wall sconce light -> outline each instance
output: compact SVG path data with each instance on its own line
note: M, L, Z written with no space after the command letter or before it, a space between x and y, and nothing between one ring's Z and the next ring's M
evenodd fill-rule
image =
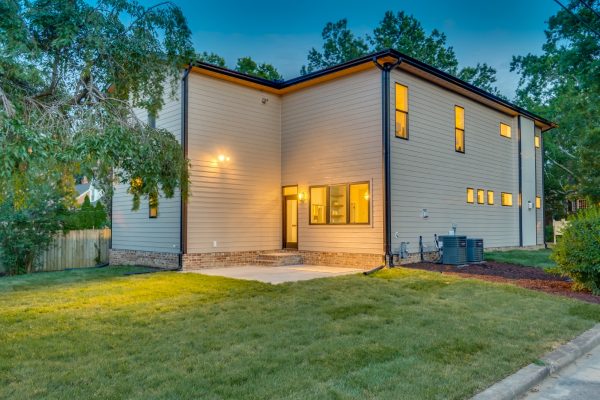
M299 192L298 195L298 199L300 202L304 202L306 199L306 193L304 192Z
M365 192L364 196L363 196L365 201L368 201L370 197L369 194L369 192Z
M218 157L218 161L221 162L230 161L230 157L228 156L226 156L222 154L221 153Z

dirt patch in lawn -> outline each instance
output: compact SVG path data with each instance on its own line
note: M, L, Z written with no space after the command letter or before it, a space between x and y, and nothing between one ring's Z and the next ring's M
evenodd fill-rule
M542 268L527 267L491 261L479 264L474 264L458 267L450 265L427 263L417 263L404 265L404 267L444 273L463 277L480 279L488 281L514 284L529 289L543 291L548 293L570 297L589 302L600 304L600 297L587 292L573 291L572 287L573 283L566 278L545 272Z

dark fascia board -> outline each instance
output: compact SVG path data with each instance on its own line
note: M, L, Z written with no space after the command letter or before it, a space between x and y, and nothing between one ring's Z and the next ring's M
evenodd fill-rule
M542 132L557 127L555 123L528 111L512 103L475 86L447 73L402 53L392 49L381 50L347 62L284 81L274 81L242 73L200 61L192 62L193 66L229 76L278 90L284 89L306 81L347 69L368 62L372 62L384 57L392 57L443 80L513 110L518 113L538 121L547 126Z

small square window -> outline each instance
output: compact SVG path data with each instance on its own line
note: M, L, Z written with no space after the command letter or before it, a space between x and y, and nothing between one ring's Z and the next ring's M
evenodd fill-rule
M477 203L480 204L484 204L485 202L484 198L485 196L485 191L482 189L478 189L477 192Z
M512 206L513 204L513 195L510 193L502 192L501 195L501 202L502 206Z
M470 204L474 203L474 189L472 188L467 188L466 193L466 199L467 203L471 203Z
M512 134L511 133L511 126L503 123L500 123L500 135L507 138L511 138Z
M494 205L494 191L490 190L488 190L487 193L487 204L490 205Z

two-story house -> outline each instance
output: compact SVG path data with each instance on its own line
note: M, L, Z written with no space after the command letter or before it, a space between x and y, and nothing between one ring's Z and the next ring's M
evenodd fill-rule
M188 269L210 266L255 264L266 255L286 249L309 264L372 267L390 261L403 245L410 254L418 251L419 236L432 240L434 234L446 234L454 226L459 234L483 238L486 247L536 246L543 243L542 133L554 127L551 122L428 65L393 50L385 50L327 69L282 82L273 82L204 63L194 63L183 73L181 97L169 99L154 123L178 136L191 163L191 197L161 198L159 208L150 208L147 201L134 213L125 186L117 187L113 202L111 263L182 267Z

